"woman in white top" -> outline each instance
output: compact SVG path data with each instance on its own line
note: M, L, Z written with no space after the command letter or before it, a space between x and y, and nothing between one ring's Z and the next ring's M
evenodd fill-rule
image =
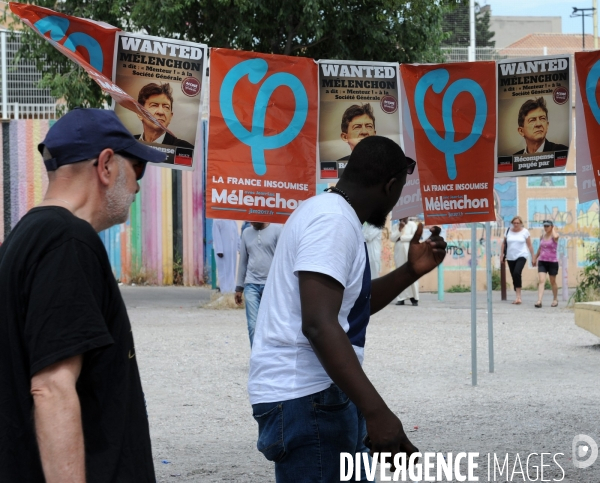
M534 267L536 265L535 261L533 248L529 231L523 225L523 219L519 216L515 216L511 221L512 226L507 232L502 244L501 257L501 263L504 263L505 255L505 244L506 246L506 259L508 263L516 294L516 298L513 304L522 304L521 293L522 283L521 274L526 262L528 255L531 255L532 263Z

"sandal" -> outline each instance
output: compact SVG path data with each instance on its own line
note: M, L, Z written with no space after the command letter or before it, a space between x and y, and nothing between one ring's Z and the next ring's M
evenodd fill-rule
M534 305L536 308L542 308L542 304L543 303L539 302Z
M557 307L558 305L558 300L557 302L556 300L552 302L551 307Z
M512 304L519 305L523 302L519 301L516 301L516 300L512 302Z

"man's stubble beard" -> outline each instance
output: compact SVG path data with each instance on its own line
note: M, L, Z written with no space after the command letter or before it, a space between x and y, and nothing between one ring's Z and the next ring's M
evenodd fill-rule
M127 187L126 165L127 160L119 159L119 173L113 187L108 190L106 194L106 203L105 212L109 226L117 225L126 222L129 216L129 210L131 205L135 199L135 193L129 193Z

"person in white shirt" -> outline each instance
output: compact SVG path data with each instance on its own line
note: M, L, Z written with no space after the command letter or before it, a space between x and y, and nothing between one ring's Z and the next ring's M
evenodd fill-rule
M374 226L368 223L364 223L362 230L366 243L370 267L371 278L374 279L379 277L381 269L381 260L382 238L382 229Z
M337 186L329 188L330 192L305 200L291 215L280 237L260 306L250 363L248 389L254 417L258 424L259 433L257 447L268 460L275 462L275 474L277 483L328 482L340 481L340 453L375 452L404 453L407 460L417 449L408 439L399 420L385 403L362 369L366 328L371 315L386 307L401 292L416 280L439 265L445 256L446 245L437 228L426 243L418 243L422 230L421 224L411 242L407 264L382 277L372 280L362 227L364 221L383 229L387 216L400 197L407 175L413 171L415 162L405 157L400 147L390 139L372 135L358 143Z
M536 266L534 255L533 248L529 231L523 225L523 219L519 216L515 216L511 221L511 227L507 230L506 235L503 241L501 252L501 264L507 259L516 295L516 299L512 303L518 305L522 303L521 295L522 287L522 280L521 275L527 259L528 255L531 255L532 265Z
M234 220L225 220L217 219L213 221L213 246L216 257L217 272L219 288L222 293L233 293L235 288L235 278L237 255L239 240L237 224Z
M396 268L402 267L408 260L408 252L411 241L418 228L417 224L411 219L407 218L403 218L399 223L393 227L390 240L395 243L394 248L394 257ZM418 306L419 294L419 290L418 281L416 281L405 289L397 298L396 305L405 305L405 300L410 299L412 306Z

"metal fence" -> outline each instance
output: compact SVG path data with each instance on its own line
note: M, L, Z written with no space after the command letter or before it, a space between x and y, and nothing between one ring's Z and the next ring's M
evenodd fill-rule
M530 57L546 55L572 54L572 50L561 48L544 47L536 48L503 48L481 47L476 47L475 52L475 61L484 61L499 60L509 58ZM468 62L468 55L469 47L442 47L441 50L447 62Z
M52 97L49 89L40 89L38 85L43 75L37 69L34 61L21 58L17 59L17 53L21 45L21 34L16 32L12 34L7 31L0 31L1 59L1 67L0 71L1 81L1 111L3 119L52 119L56 117L57 100Z

